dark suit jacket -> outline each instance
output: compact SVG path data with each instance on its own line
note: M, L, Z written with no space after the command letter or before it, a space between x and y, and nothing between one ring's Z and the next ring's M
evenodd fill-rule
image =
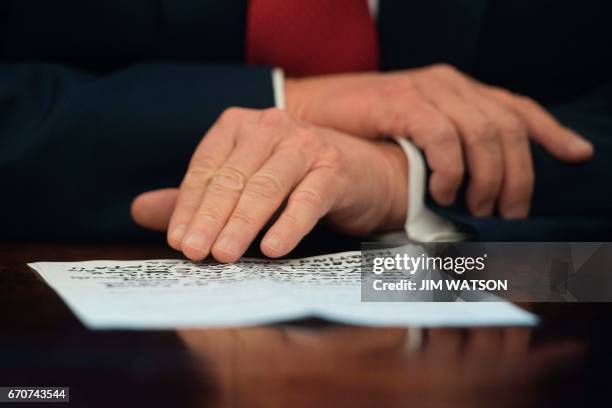
M243 65L246 0L115 0L93 1L61 0L4 0L0 6L0 164L2 239L139 239L146 235L129 220L128 205L135 195L151 188L178 186L192 152L202 135L226 107L234 105L257 108L274 106L269 68ZM609 26L610 7L606 1L520 0L380 0L379 26L382 69L392 71L446 61L478 79L531 96L548 106L560 120L594 141L597 157L585 165L568 165L556 161L538 147L533 147L537 180L531 218L527 221L477 220L468 216L463 204L437 210L474 231L482 240L552 240L607 239L612 237L612 166L608 166L612 156L612 31Z

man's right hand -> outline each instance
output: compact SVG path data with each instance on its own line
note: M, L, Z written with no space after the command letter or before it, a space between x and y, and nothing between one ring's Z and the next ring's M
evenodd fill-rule
M448 65L434 65L417 69L384 73L343 74L297 79L287 79L285 85L286 109L296 118L317 125L368 138L374 138L386 135L409 138L414 144L423 149L432 174L429 180L429 190L434 200L441 205L451 205L466 172L469 180L466 197L468 207L475 216L490 216L497 207L501 216L507 218L522 218L528 215L534 184L534 175L529 140L539 143L558 159L571 162L588 160L594 151L590 143L574 132L564 127L539 105L528 98L481 83Z

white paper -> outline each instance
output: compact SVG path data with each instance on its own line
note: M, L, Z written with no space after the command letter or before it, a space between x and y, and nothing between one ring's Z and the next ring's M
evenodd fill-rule
M361 252L346 252L337 254L292 260L274 260L243 259L234 264L220 264L212 262L194 263L184 260L106 261L70 262L42 262L30 264L61 297L86 326L93 329L163 329L193 327L216 327L263 324L309 317L317 317L349 324L379 326L423 326L532 325L538 323L535 316L507 302L361 302L361 289L360 280Z

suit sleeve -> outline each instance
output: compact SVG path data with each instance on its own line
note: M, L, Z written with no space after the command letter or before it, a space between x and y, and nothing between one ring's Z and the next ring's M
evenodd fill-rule
M0 239L21 240L140 240L147 235L133 224L129 215L129 203L138 193L151 189L178 185L185 171L194 148L207 130L225 108L232 106L259 108L274 106L270 69L227 65L169 64L149 64L137 65L105 75L97 75L56 65L40 64L0 64L0 182L2 194L0 205L3 220Z
M561 162L554 158L538 145L532 144L535 173L535 187L530 216L527 220L513 221L503 220L497 217L486 219L478 219L470 216L464 204L465 200L463 193L459 196L456 205L447 209L438 207L428 197L428 205L442 216L463 226L477 239L491 241L521 241L525 240L540 241L582 241L586 240L603 241L612 239L612 81L574 100L548 107L550 111L564 124L580 133L594 144L595 154L593 159L583 164L569 164Z

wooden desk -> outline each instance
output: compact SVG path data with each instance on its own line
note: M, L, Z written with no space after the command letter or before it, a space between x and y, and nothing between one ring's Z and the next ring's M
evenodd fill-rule
M543 317L543 324L533 331L522 328L493 328L424 330L422 345L414 351L407 347L409 332L404 328L375 329L336 325L314 320L291 324L226 330L144 331L90 331L84 328L55 294L26 266L27 262L44 260L135 259L177 257L176 253L162 246L96 246L0 244L0 386L71 386L71 406L177 406L272 406L276 407L355 406L465 407L478 406L581 406L610 401L610 308L609 304L537 304L532 309Z

